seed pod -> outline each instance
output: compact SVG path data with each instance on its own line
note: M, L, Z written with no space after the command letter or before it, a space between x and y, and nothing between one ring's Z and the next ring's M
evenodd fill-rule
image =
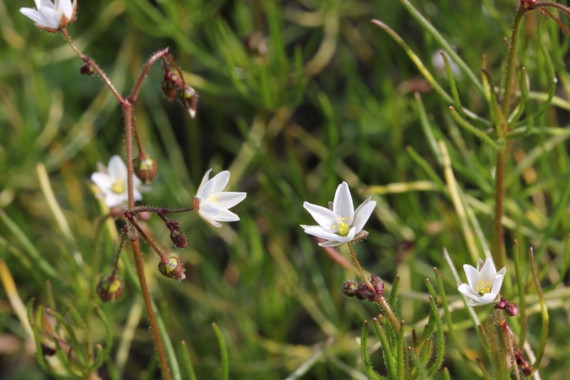
M103 302L110 302L114 301L119 298L122 294L124 289L123 281L117 276L112 276L105 274L103 274L97 286L97 293Z
M173 255L168 258L168 262L165 263L161 261L158 265L159 271L166 277L172 278L180 281L186 278L185 274L185 270L179 258Z

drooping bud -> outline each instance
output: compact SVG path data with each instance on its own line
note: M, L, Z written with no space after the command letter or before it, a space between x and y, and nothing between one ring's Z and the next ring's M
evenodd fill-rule
M172 278L180 281L186 278L185 274L185 270L182 264L180 259L176 256L172 255L173 256L168 257L168 262L165 263L161 261L158 265L159 271L166 277Z
M185 248L187 245L187 239L185 235L182 231L176 230L177 231L172 231L170 235L170 238L174 245L179 248Z
M184 83L184 87L179 89L178 96L179 99L182 103L187 109L191 117L194 118L196 114L197 102L198 98L197 94L193 88L188 85L189 84Z
M138 157L134 161L134 167L135 173L140 180L146 185L151 184L155 177L157 172L157 162L151 157L140 151Z
M117 276L112 276L105 274L103 274L97 286L97 292L100 298L103 302L107 302L114 301L119 298L122 294L124 289L123 281Z
M182 85L180 78L176 74L172 72L165 63L163 66L164 71L164 75L163 80L161 85L163 93L169 101L173 101L176 97L178 92Z
M95 70L91 64L87 63L80 68L80 73L84 75L90 76L94 74L95 72Z

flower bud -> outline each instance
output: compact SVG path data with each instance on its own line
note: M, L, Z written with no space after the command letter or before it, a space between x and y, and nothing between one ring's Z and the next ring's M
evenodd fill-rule
M194 118L196 114L197 103L198 97L194 89L188 85L189 84L184 83L184 88L180 88L178 94L178 98L187 109L191 117Z
M181 87L181 82L178 76L171 71L167 66L164 66L165 73L163 79L161 86L164 96L170 101L174 100L180 87Z
M179 258L173 255L169 257L167 264L161 261L158 266L159 271L166 277L172 278L180 281L186 278L185 274L185 270Z
M187 245L187 240L185 234L179 230L175 230L171 232L170 237L171 240L176 247L181 248L185 248Z
M100 298L103 302L107 302L114 301L119 298L122 294L124 289L123 281L117 276L110 276L106 274L103 274L97 286L97 292Z
M88 63L87 63L80 68L80 73L84 75L90 76L94 74L95 72L95 71L92 65Z
M349 280L350 281L345 281L342 286L342 293L346 296L350 297L354 297L355 295L355 291L357 288L357 283Z
M507 315L511 317L514 316L518 315L520 309L519 309L518 305L515 304L510 302L507 302L504 309Z
M135 173L140 180L141 180L143 184L147 185L151 184L156 175L157 171L157 162L151 157L141 152L140 152L138 156L134 161L134 167Z

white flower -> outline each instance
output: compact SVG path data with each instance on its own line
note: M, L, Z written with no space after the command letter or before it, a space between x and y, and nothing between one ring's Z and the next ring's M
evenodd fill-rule
M71 0L54 0L54 3L50 0L35 0L37 10L32 8L20 8L20 12L35 22L37 26L48 31L55 32L61 28L65 27L75 19L76 1L71 2Z
M91 179L101 191L105 199L105 204L109 207L117 206L128 201L127 177L128 173L126 165L119 156L115 155L110 159L108 168L98 162L99 171L91 175ZM138 189L141 185L140 179L133 174L133 184L134 190L133 194L136 201L142 200L142 195Z
M228 210L246 198L246 192L222 192L229 182L230 176L230 171L222 171L209 180L209 174L212 168L205 173L193 202L193 207L206 222L216 227L222 227L218 221L225 222L236 221L240 220L239 216Z
M471 299L467 301L469 306L475 306L493 303L497 300L506 270L506 266L497 272L491 259L487 258L484 264L482 259L478 259L477 269L470 265L464 265L464 269L467 277L468 284L460 284L457 289L466 296Z
M366 237L368 233L362 229L364 225L367 221L376 205L376 201L371 201L369 197L355 211L353 207L353 203L347 183L344 182L338 186L332 206L332 210L306 202L305 201L303 206L313 217L319 225L313 226L301 225L307 234L315 236L327 240L319 245L325 247L333 247Z

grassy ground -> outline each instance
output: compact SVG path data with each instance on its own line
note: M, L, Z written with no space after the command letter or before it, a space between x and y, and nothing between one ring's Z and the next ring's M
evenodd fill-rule
M433 89L408 54L386 31L369 21L377 18L397 32L447 94L452 91L444 69L431 57L444 47L399 1L207 1L79 0L78 20L67 29L79 47L98 62L122 93L128 92L149 55L167 46L199 95L198 114L193 121L178 104L168 103L160 93L161 70L158 65L150 71L135 109L136 122L147 151L158 160L159 174L142 204L176 208L189 206L206 169L232 171L231 190L248 192L247 199L233 209L242 219L216 230L192 213L177 217L190 242L185 250L174 248L162 223L156 216L146 223L158 244L181 255L187 270L184 282L163 278L156 268L159 259L144 245L148 282L182 379L191 378L184 364L191 362L198 379L218 379L225 376L214 321L227 345L230 379L366 379L359 341L363 322L381 313L377 305L342 296L341 285L346 279L358 279L344 246L340 251L349 265L339 265L298 225L314 223L302 202L327 205L341 181L349 183L356 205L369 196L379 204L365 228L371 235L355 246L364 269L381 277L388 285L400 275L397 313L406 323L406 345L411 341L411 327L422 330L430 311L425 278L436 282L433 266L442 272L452 323L457 340L447 338L444 363L453 378L484 378L475 356L492 372L492 362L480 341L473 318L460 299L453 273L442 252L446 248L463 282L462 266L495 253L493 234L496 152L478 137L461 128L447 110L452 102ZM33 308L51 307L75 328L79 346L91 350L98 344L111 351L97 373L103 378L161 378L128 248L119 267L126 286L122 297L114 303L102 304L94 291L101 272L110 273L118 241L114 223L103 221L104 211L88 180L98 161L106 163L113 154L125 155L121 110L100 79L78 74L82 63L61 37L40 31L17 10L31 1L0 3L0 126L0 278L0 379L48 379L38 364L24 305L35 297ZM532 11L524 18L517 62L526 69L530 84L529 105L512 131L525 131L533 114L531 133L509 143L505 168L504 220L507 275L501 294L524 307L525 316L509 320L516 336L528 343L526 354L540 352L544 317L526 252L533 245L549 317L549 335L539 373L544 380L568 378L569 332L567 277L570 179L567 141L569 76L565 66L570 39L548 18L539 29L540 11ZM455 76L461 104L482 118L475 125L486 134L492 128L493 112L480 81L483 55L493 84L504 89L505 61L517 0L472 2L442 1L413 2L474 73L476 81L464 70ZM388 376L377 338L370 336L368 346L373 367L384 376ZM493 312L490 306L473 308L482 322ZM110 337L93 305L98 304L109 325ZM556 90L553 105L545 106L550 89ZM558 80L553 88L549 60ZM43 326L42 340L49 340L49 328ZM265 39L260 50L254 31Z

